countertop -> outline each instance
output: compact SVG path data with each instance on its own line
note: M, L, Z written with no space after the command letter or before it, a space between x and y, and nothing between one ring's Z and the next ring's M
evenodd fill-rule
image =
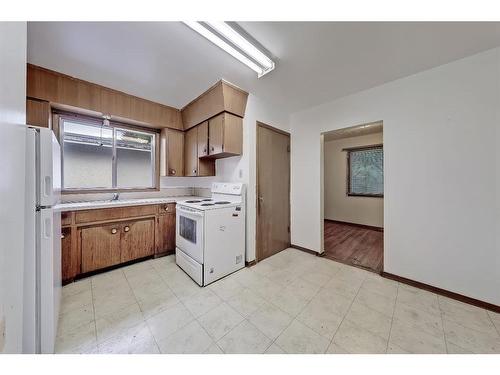
M155 204L171 203L191 199L199 199L199 197L191 196L175 196L173 197L149 198L138 198L120 199L115 201L107 200L87 201L69 202L61 203L55 206L54 209L61 212L72 211L95 209L108 208Z

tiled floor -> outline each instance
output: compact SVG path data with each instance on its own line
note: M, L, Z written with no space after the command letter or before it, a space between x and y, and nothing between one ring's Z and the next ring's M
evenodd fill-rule
M63 288L63 300L56 351L60 353L500 353L500 315L383 278L375 274L292 249L288 249L250 268L244 269L205 288L198 287L175 263L173 256L147 261L73 283Z

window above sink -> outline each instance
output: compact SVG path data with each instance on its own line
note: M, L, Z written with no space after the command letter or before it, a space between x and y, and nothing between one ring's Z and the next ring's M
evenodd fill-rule
M158 137L155 132L97 118L71 114L57 114L62 158L62 180L63 192L100 191L119 191L156 189L158 185L157 152L156 142Z

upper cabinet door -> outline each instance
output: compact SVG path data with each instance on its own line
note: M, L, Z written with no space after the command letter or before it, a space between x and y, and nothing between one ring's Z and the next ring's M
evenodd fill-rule
M198 176L198 154L197 129L198 128L194 127L185 132L184 160L185 170L185 176Z
M224 152L223 148L224 138L224 131L225 113L223 113L209 120L209 155L213 155L220 154Z
M198 137L197 143L198 141L198 157L203 157L209 155L208 144L208 136L209 138L208 129L208 121L205 121L196 127L198 130L197 139Z
M184 132L165 128L161 130L160 141L160 176L184 176Z

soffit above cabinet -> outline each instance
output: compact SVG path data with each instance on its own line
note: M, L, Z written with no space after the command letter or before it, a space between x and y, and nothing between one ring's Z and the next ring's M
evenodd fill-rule
M185 131L223 112L228 112L240 117L244 117L248 97L248 93L226 81L220 80L205 92L184 107L181 111L184 128Z

